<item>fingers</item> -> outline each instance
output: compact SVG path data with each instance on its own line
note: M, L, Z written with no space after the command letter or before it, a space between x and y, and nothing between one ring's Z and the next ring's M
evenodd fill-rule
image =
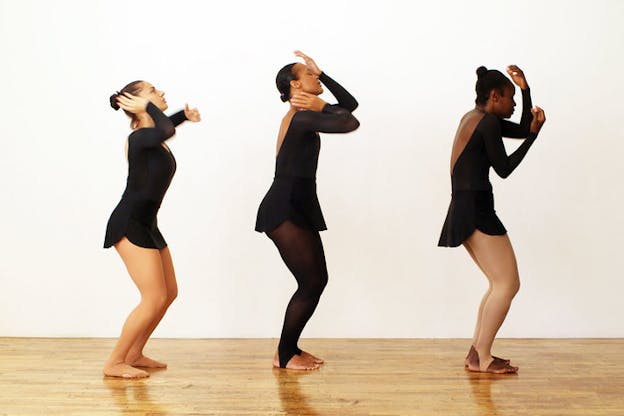
M185 103L184 112L187 119L193 122L197 122L201 121L201 117L199 112L197 108L195 108L191 109L188 104L189 103Z
M544 110L538 106L536 106L534 116L538 119L536 120L542 124L544 123L546 119Z
M302 52L299 50L295 50L294 53L297 57L300 57L304 59L308 58L309 59L307 55L306 55Z
M537 123L535 124L540 127L544 124L546 120L545 113L543 109L537 106L535 106L535 107L531 109L531 111L533 118L533 123Z

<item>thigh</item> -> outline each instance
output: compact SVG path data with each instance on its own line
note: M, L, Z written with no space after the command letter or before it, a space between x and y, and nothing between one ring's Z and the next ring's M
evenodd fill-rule
M168 295L175 297L177 294L177 282L173 263L169 247L166 247L160 250L162 264L164 276L165 283L167 288Z
M140 292L142 296L151 295L161 295L166 292L166 288L163 267L160 253L158 249L153 249L140 247L133 244L124 236L115 246L123 261L130 275Z
M324 258L319 233L316 231L302 228L289 221L285 221L273 231L267 233L270 239L274 242L287 266L296 276L307 271L317 271L319 264L324 264Z
M475 263L484 274L487 278L487 274L486 272L479 262L478 258L475 255L473 250L468 241L466 241L462 244L467 251Z
M474 257L477 263L492 282L512 282L518 280L518 269L515 254L508 235L489 235L477 230L466 240L469 251Z

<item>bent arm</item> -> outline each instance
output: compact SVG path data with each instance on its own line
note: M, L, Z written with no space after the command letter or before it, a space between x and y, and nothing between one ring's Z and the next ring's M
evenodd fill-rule
M522 90L523 109L520 124L504 120L500 120L502 137L515 138L528 138L530 131L530 126L532 119L531 109L532 107L532 101L529 88Z
M338 105L343 108L351 112L355 110L358 106L358 102L350 93L334 80L323 72L319 75L319 80L325 85L338 101Z
M486 152L491 165L495 171L500 177L505 178L509 176L517 167L526 155L529 149L536 139L537 135L533 133L529 133L527 138L511 155L507 155L505 149L502 139L500 120L492 115L486 115L487 119L482 123L481 130L484 140Z
M349 111L337 105L332 105L326 104L321 112L309 111L304 111L297 113L295 123L305 130L327 133L345 133L353 131L359 127L360 123Z

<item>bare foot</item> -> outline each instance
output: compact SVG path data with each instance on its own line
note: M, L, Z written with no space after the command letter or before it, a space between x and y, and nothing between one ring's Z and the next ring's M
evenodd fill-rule
M304 358L308 359L317 364L324 364L324 360L313 355L305 351L302 351L300 355Z
M311 359L302 357L302 355L297 355L295 354L287 363L285 368L293 370L315 370L320 368L320 364L316 363ZM277 368L281 368L279 362L279 357L276 351L274 358L273 367Z
M144 378L149 377L149 373L143 370L136 368L124 363L106 363L103 368L103 372L105 376L113 377L117 377L129 379L133 379Z
M474 372L502 374L517 373L519 368L512 366L505 360L495 357L490 356L489 358L485 358L481 361L477 351L476 350L469 359L467 370Z
M471 359L471 358L476 352L474 345L471 345L470 349L464 361L464 367L467 368ZM491 356L496 360L504 361L507 364L509 364L511 360L500 358L501 357Z
M167 364L152 359L142 355L135 359L130 359L126 358L126 363L134 367L157 368L167 368Z

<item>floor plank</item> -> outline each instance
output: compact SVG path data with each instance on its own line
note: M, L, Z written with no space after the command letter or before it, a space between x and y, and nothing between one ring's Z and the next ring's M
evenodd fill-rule
M155 358L168 361L169 369L151 372L149 380L125 381L101 377L101 365L115 342L110 339L72 339L0 338L0 415L337 415L533 415L624 415L624 339L505 339L496 341L496 354L513 359L512 363L521 367L518 375L497 376L468 373L463 368L463 358L470 341L461 339L312 339L301 341L304 348L325 358L327 363L320 371L301 373L270 369L276 339L154 339L148 346L148 353Z

